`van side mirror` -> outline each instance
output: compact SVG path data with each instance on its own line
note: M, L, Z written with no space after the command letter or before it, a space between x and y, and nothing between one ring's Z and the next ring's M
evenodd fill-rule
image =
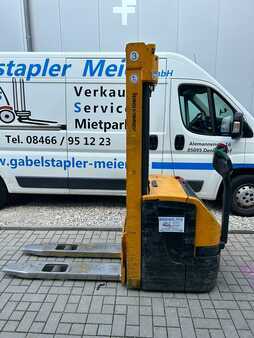
M230 158L227 153L228 151L228 149L226 145L224 144L218 144L214 150L213 162L213 166L217 173L223 177L221 178L225 178L230 175L233 169L232 163Z
M243 114L239 112L237 112L234 114L234 118L232 123L231 132L231 136L233 139L236 138L240 138L242 136L244 120L243 119Z

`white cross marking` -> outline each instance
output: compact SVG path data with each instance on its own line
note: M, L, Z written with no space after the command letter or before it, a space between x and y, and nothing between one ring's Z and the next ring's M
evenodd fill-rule
M122 18L122 25L126 26L127 24L128 13L129 14L134 14L135 12L136 0L122 0L122 7L113 7L113 13L116 14L121 14Z

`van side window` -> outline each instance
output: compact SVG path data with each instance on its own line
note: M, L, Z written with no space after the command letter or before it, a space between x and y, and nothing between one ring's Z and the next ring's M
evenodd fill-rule
M181 113L183 122L186 128L191 131L195 133L209 135L213 134L213 129L211 113L209 101L208 88L204 86L200 85L194 85L184 84L179 87L179 96Z
M218 93L211 88L202 85L188 84L183 84L179 86L179 99L182 118L184 124L187 129L194 133L206 135L231 136L231 127L235 112L235 109Z
M215 123L217 131L216 135L221 135L230 136L231 125L233 120L235 111L220 95L215 92L213 92L213 99L215 111Z

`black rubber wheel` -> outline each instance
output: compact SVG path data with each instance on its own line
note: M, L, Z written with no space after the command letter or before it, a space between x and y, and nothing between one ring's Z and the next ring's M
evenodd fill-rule
M241 175L232 178L232 212L240 216L254 216L254 175Z
M0 181L0 209L4 207L7 203L8 199L8 191L5 184L2 180L1 178Z

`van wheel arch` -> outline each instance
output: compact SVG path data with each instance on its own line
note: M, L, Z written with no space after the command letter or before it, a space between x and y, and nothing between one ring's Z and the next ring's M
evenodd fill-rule
M238 170L234 170L231 177L232 189L232 204L231 209L234 214L241 216L249 217L250 216L254 216L254 196L250 196L254 193L254 169L240 169ZM217 195L217 200L222 201L223 191L223 182L221 182Z
M8 199L8 190L6 185L2 177L0 177L0 209L4 207L7 203Z

